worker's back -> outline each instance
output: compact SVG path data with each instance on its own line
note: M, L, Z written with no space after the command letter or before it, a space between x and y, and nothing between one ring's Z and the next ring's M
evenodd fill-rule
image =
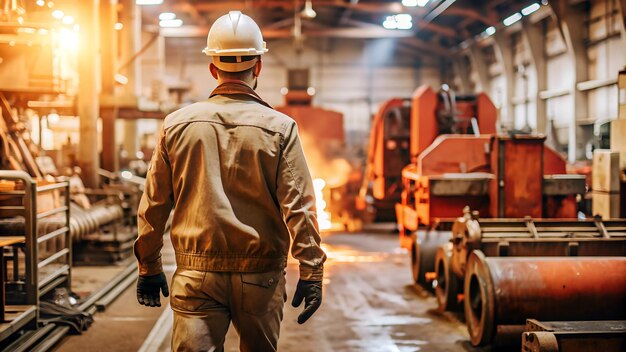
M166 118L164 126L164 148L171 166L172 182L174 201L174 214L171 233L179 264L192 266L197 255L224 254L280 258L289 248L289 234L282 217L276 195L278 170L285 131L295 124L290 118L252 100L241 100L223 96L214 96L209 101L197 103L177 111ZM249 266L264 267L262 262L236 260L224 262L224 258L220 258L220 264L228 267L222 270L244 271L251 270Z

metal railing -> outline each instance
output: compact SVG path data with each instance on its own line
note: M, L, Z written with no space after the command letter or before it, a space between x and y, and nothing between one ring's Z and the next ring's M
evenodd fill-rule
M38 306L40 297L48 293L57 287L64 284L67 288L71 288L72 242L70 232L70 190L69 181L63 181L38 187L37 182L26 173L21 171L0 170L0 180L19 182L23 185L23 190L0 191L0 196L17 197L22 197L21 205L6 205L0 206L0 212L5 212L14 217L24 216L25 256L24 267L25 271L24 284L24 293L25 301L21 304ZM58 199L63 199L63 204L52 209L39 213L37 201L38 196L46 192L55 192L57 191L65 193ZM48 232L40 233L40 223L58 214L64 214L63 218L59 220L59 227ZM57 268L51 265L56 263L62 258L66 259ZM39 258L40 254L45 254L46 258ZM40 247L45 247L45 251L40 251ZM14 273L19 272L14 266ZM18 265L16 260L14 265Z

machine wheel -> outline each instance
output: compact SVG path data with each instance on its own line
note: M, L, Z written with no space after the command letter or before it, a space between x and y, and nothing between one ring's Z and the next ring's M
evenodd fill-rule
M416 236L414 234L411 247L411 267L413 282L422 285L424 280L419 279L424 277L423 273L420 273L420 259L419 246L416 240Z
M447 243L439 247L436 257L435 265L436 278L437 282L435 286L435 295L437 299L439 311L458 311L461 307L458 301L458 295L461 283L450 267L450 260L452 248L452 243Z

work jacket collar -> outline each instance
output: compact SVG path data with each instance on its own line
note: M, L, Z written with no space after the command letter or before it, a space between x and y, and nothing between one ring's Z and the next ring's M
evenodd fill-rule
M242 81L232 80L234 81L227 81L221 84L214 89L209 98L211 98L217 95L224 95L228 96L237 95L243 95L248 97L269 108L274 109L266 102L248 85Z

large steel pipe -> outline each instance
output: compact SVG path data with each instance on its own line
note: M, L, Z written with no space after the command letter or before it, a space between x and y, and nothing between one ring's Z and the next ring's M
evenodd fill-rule
M434 274L435 268L435 257L439 246L449 242L451 237L451 231L441 231L431 230L423 231L421 230L416 232L411 251L412 267L413 280L417 283L428 287L431 280L427 279L427 274L432 273Z
M466 321L472 345L477 346L490 344L493 340L498 326L517 326L525 324L526 319L534 319L550 321L601 320L622 320L626 318L626 257L522 257L508 258L486 257L481 251L474 251L469 258L464 284L464 306Z

